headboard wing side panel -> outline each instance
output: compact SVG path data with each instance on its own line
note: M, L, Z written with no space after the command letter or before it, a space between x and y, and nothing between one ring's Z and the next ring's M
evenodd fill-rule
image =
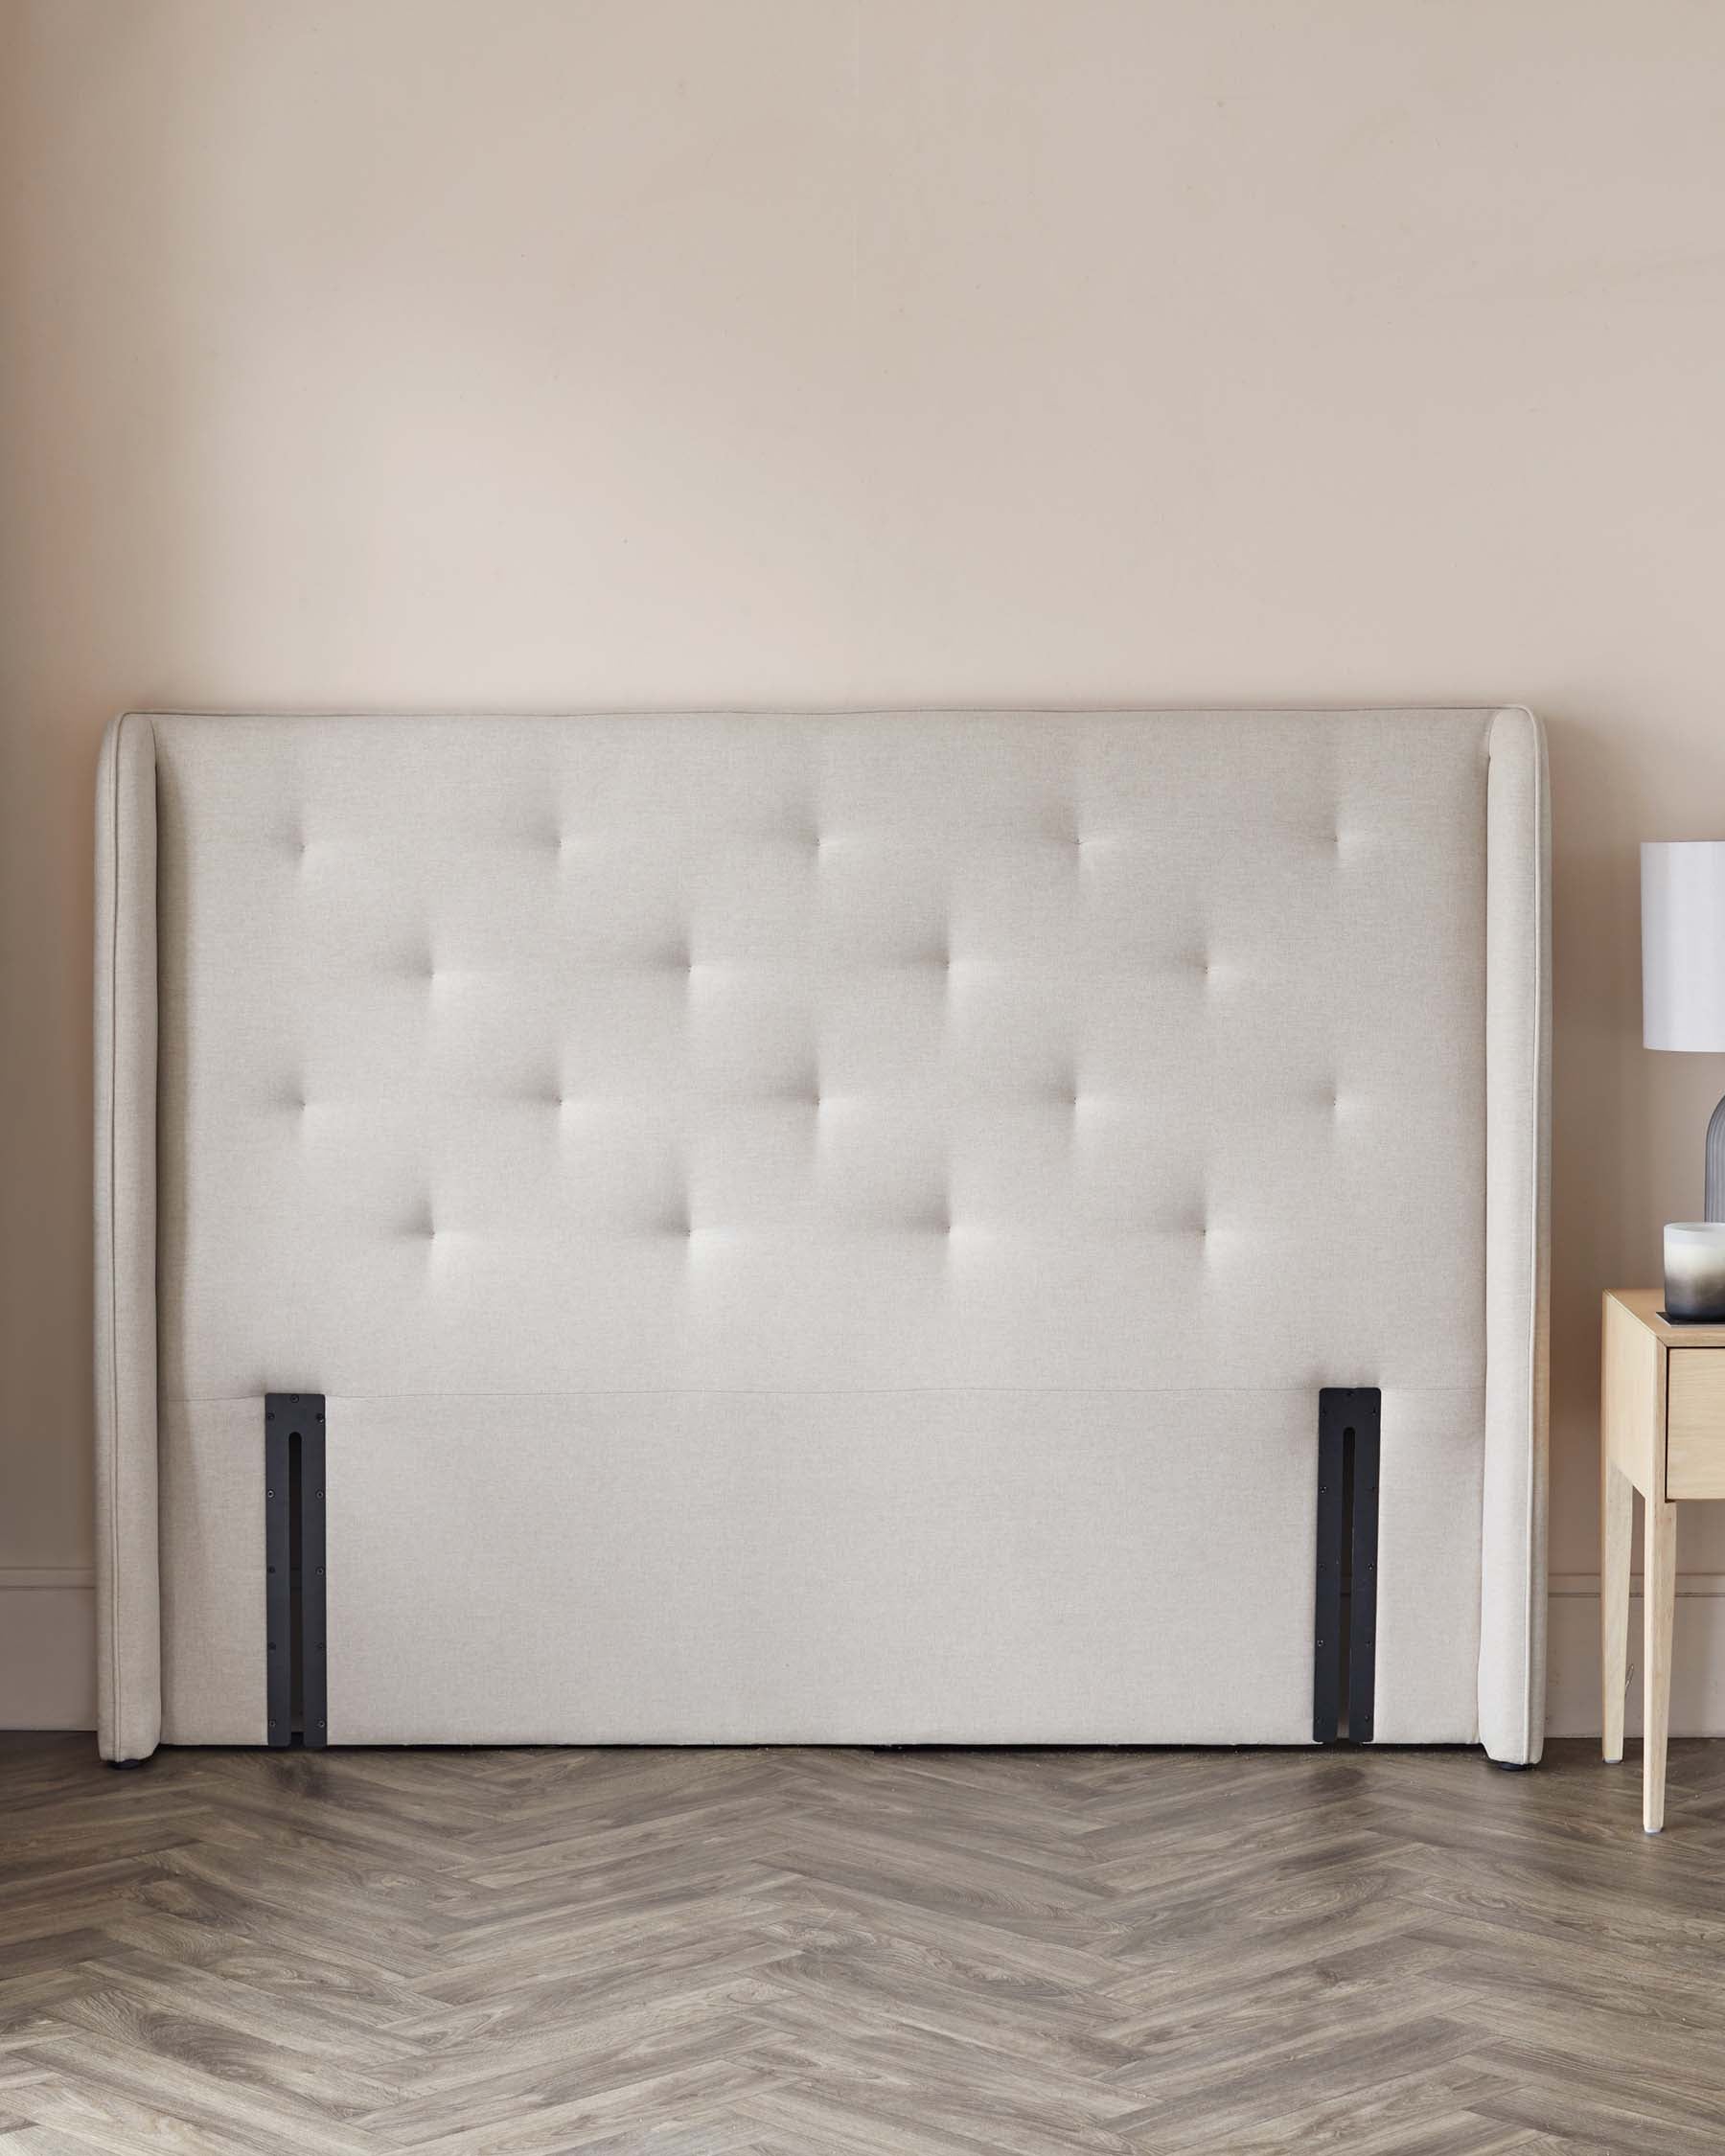
M111 722L103 745L98 777L95 1044L95 1434L99 1745L104 1759L136 1761L155 1750L160 1731L160 1617L157 1479L156 1190L157 953L156 949L156 756L150 718L130 713Z
M1499 711L1490 732L1487 824L1486 1078L1486 1386L1482 1565L1481 1739L1491 1757L1506 1764L1534 1763L1543 1750L1545 1686L1551 1040L1550 806L1545 740L1538 721L1524 709Z

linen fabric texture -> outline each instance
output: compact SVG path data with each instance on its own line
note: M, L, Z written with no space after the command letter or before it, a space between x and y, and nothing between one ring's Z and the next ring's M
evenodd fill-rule
M1382 1388L1376 1738L1483 1743L1503 1761L1536 1759L1543 1729L1549 941L1547 794L1541 729L1522 709L1418 711L731 714L512 720L127 715L108 732L98 794L97 1358L101 1748L264 1740L262 1396L276 1389L327 1395L329 1716L332 1742L1310 1742L1318 1397L1325 1384Z

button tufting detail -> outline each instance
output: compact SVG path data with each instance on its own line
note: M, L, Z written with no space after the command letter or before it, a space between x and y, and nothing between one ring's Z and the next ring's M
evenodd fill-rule
M1323 1233L1325 1179L1348 1167L1336 1210L1395 1186L1393 1153L1375 1144L1429 1031L1399 976L1383 982L1367 963L1387 929L1324 881L1302 832L1370 881L1403 844L1400 800L1322 772L1284 789L1241 762L1253 846L1202 788L1165 814L1160 767L1123 738L1081 771L989 768L974 797L933 759L914 789L895 782L871 736L747 782L719 751L684 832L678 776L656 794L625 739L592 752L571 732L566 770L452 803L404 759L399 789L379 788L375 834L338 819L314 842L280 784L257 814L280 848L260 893L281 936L283 1021L231 1045L257 1065L241 1084L189 1102L211 1126L234 1105L318 1226L366 1217L412 1293L400 1344L380 1339L380 1364L441 1356L492 1381L527 1324L410 1340L413 1324L475 1272L475 1310L525 1303L556 1366L603 1384L644 1355L654 1380L828 1375L824 1359L881 1382L1062 1382L1077 1354L1012 1318L1044 1302L1111 1373L1134 1381L1196 1346L1156 1316L1139 1332L1117 1321L1129 1293L1162 1268L1188 1310L1273 1290L1283 1256L1257 1205L1215 1222L1193 1185L1208 1159L1224 1192L1247 1189L1302 1117L1317 1151L1289 1162L1287 1210ZM1346 1090L1322 1068L1351 1038L1322 998L1345 966L1394 1031ZM1279 1107L1258 1099L1263 1035L1283 1010L1298 1012ZM439 1223L396 1180L435 1169L453 1210ZM1426 882L1385 884L1383 916L1400 924ZM279 1071L291 1053L317 1062L327 1096ZM1434 960L1430 1002L1446 1017L1462 1002ZM694 1304L700 1322L680 1331L653 1295ZM1323 793L1346 791L1368 822L1348 827ZM679 1187L691 1170L703 1180L699 1227ZM326 903L350 877L362 923ZM1315 906L1282 941L1276 907ZM569 1327L556 1313L597 1305L600 1322ZM210 1193L208 1217L243 1199ZM334 1305L346 1273L315 1287Z

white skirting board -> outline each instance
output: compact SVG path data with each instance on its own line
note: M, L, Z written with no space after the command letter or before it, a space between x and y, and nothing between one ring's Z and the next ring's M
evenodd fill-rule
M1680 1572L1677 1580L1670 1711L1672 1735L1725 1735L1725 1573ZM1547 1730L1551 1736L1598 1735L1600 1725L1598 1688L1599 1594L1598 1573L1552 1573L1549 1579ZM1633 1735L1641 1732L1643 1608L1639 1574L1634 1581L1630 1617L1626 1730Z
M94 1595L88 1569L0 1567L0 1729L93 1729L94 1725ZM1672 1730L1679 1734L1725 1735L1725 1574L1697 1572L1679 1574L1672 1705ZM1548 1728L1553 1736L1597 1734L1598 1728L1598 1578L1592 1573L1555 1573L1552 1579L1549 1626ZM1628 1729L1639 1732L1641 1611L1639 1585L1631 1615Z
M0 1728L81 1730L95 1727L95 1613L93 1581L90 1568L0 1566Z

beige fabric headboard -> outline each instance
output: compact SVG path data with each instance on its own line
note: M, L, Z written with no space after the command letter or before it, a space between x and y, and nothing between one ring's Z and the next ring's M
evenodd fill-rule
M508 720L129 715L110 729L100 775L97 1142L101 1739L105 1755L264 1739L263 1395L311 1390L327 1397L330 1741L1311 1742L1318 1391L1381 1389L1376 1738L1482 1742L1503 1761L1537 1758L1543 1713L1547 811L1541 729L1525 710L1409 712L715 715Z

